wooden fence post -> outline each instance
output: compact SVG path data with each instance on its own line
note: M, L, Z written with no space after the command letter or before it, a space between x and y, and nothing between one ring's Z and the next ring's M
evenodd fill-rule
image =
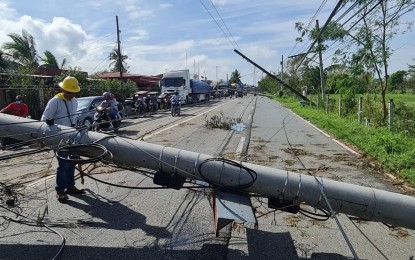
M339 112L339 117L341 117L342 113L342 96L340 93L339 98L339 111L338 114Z
M358 121L360 125L362 122L362 116L363 112L362 109L363 97L359 97L358 110Z

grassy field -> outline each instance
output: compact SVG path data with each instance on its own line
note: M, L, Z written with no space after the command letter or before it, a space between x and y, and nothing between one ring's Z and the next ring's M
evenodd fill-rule
M411 107L415 107L415 94L387 94L386 97L387 100L392 99L393 99L395 103L397 102L401 102L406 104L407 105ZM378 96L379 100L380 100L380 95L379 98Z
M407 136L401 133L393 133L386 127L381 128L367 127L363 124L359 124L356 115L348 117L340 117L335 113L327 113L323 110L318 111L314 108L301 105L297 99L290 97L276 98L275 99L298 114L332 135L357 148L370 160L374 162L378 165L377 170L386 171L402 177L414 186L415 184L415 139ZM394 102L400 101L411 104L415 106L414 95L407 97L403 95L392 95L388 97L395 99Z

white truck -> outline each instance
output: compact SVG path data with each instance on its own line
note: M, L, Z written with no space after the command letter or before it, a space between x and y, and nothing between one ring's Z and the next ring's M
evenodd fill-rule
M164 73L162 78L159 83L160 88L162 93L167 93L171 94L176 91L180 94L181 103L187 104L190 103L196 103L200 101L209 100L211 93L211 87L208 83L199 80L191 79L189 70L182 70L172 71Z

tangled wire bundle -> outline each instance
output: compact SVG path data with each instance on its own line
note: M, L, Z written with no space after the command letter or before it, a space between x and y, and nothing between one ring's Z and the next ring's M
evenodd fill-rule
M98 161L105 160L112 158L111 152L107 150L104 146L96 143L91 144L78 144L61 147L56 150L56 156L60 159L67 161L74 164L82 164L98 162ZM69 158L62 155L63 154L70 154Z

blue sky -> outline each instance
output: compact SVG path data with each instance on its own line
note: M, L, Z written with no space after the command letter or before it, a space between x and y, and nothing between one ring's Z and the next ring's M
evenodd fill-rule
M226 79L236 68L240 71L244 83L252 84L263 76L258 70L254 73L254 68L233 51L236 47L244 54L267 70L280 71L281 56L285 57L306 51L307 44L296 44L295 38L299 36L294 27L295 22L302 22L308 24L323 1L305 0L288 1L278 0L188 0L163 1L153 0L71 0L38 0L33 2L24 0L0 0L0 45L11 40L6 34L19 33L24 29L34 36L39 54L43 57L44 50L49 50L56 56L59 62L66 57L69 66L81 68L89 73L109 68L108 54L116 45L116 16L118 16L121 33L121 46L123 54L128 55L127 63L132 74L156 75L171 70L188 68L193 73L199 71L200 75L206 75L208 79ZM390 61L390 72L408 69L408 64L415 64L415 32L410 32L403 35L397 35L391 46L396 50ZM336 1L328 0L315 19L319 19L321 27L337 3ZM325 67L331 64L331 55L323 55ZM415 17L413 13L406 17ZM221 31L216 22L221 25Z

